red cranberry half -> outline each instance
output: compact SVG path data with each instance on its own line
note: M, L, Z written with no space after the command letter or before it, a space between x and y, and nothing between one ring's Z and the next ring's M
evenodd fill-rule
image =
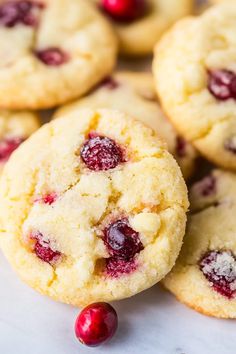
M139 233L133 230L129 224L128 218L124 218L112 223L109 227L104 230L104 237L103 239L106 246L110 255L115 258L122 259L126 261L132 260L136 254L143 250L143 246L140 240Z
M113 169L118 166L122 162L124 162L123 153L121 149L116 143L115 141L107 137L91 134L88 139L83 146L80 153L81 157L83 161L90 170L97 171L102 171L106 170Z
M63 51L59 48L58 48L53 47L42 50L36 51L35 54L40 61L41 61L48 66L59 66L65 64L67 61L68 63L69 58L68 54Z
M0 6L0 25L2 25L6 27L13 27L18 24L21 23L27 26L34 26L38 24L38 14L36 11L43 8L43 5L40 3L32 1L23 0L21 1L8 1L4 3Z
M227 297L228 299L232 299L236 293L236 258L231 252L227 251L211 251L206 254L202 258L199 265L201 270L206 278L212 285L213 289L219 293L223 296Z
M118 325L118 318L116 312L112 306L103 302L92 304L83 309L77 318L75 324L75 332L76 336L82 344L93 347L97 346L103 343L112 337L115 333L117 329Z
M226 70L222 69L224 70L217 70L209 71L208 87L209 91L213 94L216 99L221 100L236 99L236 75L233 71Z
M6 162L9 158L15 149L16 150L19 146L25 139L21 137L15 137L13 138L7 138L4 140L0 141L0 162Z
M101 6L104 12L108 15L114 20L120 22L131 22L136 20L145 15L147 11L148 6L147 5L147 1L145 0L101 0Z
M51 248L50 241L46 241L43 239L43 235L39 232L32 235L31 234L31 239L36 241L34 245L34 251L37 257L41 259L43 261L52 265L56 263L59 259L61 255L62 254L58 251L56 251Z

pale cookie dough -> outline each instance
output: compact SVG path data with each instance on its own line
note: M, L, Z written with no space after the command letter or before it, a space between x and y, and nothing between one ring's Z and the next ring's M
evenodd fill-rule
M151 286L160 280L171 270L180 251L185 230L186 214L188 207L187 190L178 165L151 129L121 113L109 110L80 110L75 117L64 116L44 126L19 148L12 156L5 168L0 184L0 218L1 224L0 245L7 258L23 280L36 290L57 300L74 305L82 305L97 301L111 301L131 296Z
M192 13L194 6L194 0L144 0L144 10L141 10L141 14L132 20L124 21L120 21L114 20L114 17L110 16L108 11L104 11L102 4L104 0L89 0L96 3L101 10L112 23L117 33L120 45L120 50L122 54L132 56L137 56L151 54L156 43L164 32L175 22L182 17L183 17Z
M159 107L158 100L155 90L152 75L148 73L119 72L114 74L106 79L94 90L87 96L77 100L72 103L62 107L56 112L55 117L59 117L69 112L76 114L77 108L109 108L123 111L135 118L141 121L150 127L167 143L169 152L173 154L180 166L185 178L190 178L195 168L197 154L194 148L181 137L176 132L166 118Z
M236 318L236 225L235 221L236 209L236 176L232 173L216 170L211 174L193 186L190 193L191 211L188 222L187 230L180 256L172 272L165 278L163 282L166 288L170 290L180 301L200 312L209 315L224 318Z
M1 175L4 166L14 150L22 143L34 132L40 127L40 121L38 116L34 113L25 111L19 112L0 110L0 173Z
M0 45L1 49L0 82L0 107L12 109L39 109L52 107L64 103L85 93L112 70L116 60L117 40L110 25L88 1L80 0L53 0L27 1L17 0L15 1L0 1Z
M170 31L165 35L157 47L153 66L157 90L164 110L179 132L198 149L207 158L216 164L236 171L236 122L235 118L236 100L236 43L235 39L236 25L236 2L227 2L213 7L197 18L189 18L181 21Z

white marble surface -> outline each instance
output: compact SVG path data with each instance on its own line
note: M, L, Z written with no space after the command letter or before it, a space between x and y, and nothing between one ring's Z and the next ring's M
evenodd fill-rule
M176 301L171 295L155 286L151 289L128 300L124 300L113 304L119 315L119 329L117 335L107 344L99 348L88 348L81 345L74 337L73 324L79 309L54 302L49 299L38 294L29 288L20 281L0 253L0 281L1 285L0 298L0 354L79 354L89 353L104 354L144 354L236 354L236 321L219 320L203 316L187 308Z

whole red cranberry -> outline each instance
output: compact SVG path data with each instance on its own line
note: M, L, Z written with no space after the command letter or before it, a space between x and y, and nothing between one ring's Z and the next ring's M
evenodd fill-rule
M65 64L69 59L69 58L68 54L63 51L59 48L58 48L53 47L42 50L36 51L35 54L38 59L48 66L59 66Z
M143 16L144 16L147 10L147 1L145 0L101 0L101 4L103 11L113 19L116 21L121 22L130 22L134 21Z
M221 100L236 99L236 74L233 72L228 70L222 69L224 70L215 70L209 71L208 87L209 91L213 94L216 99Z
M107 303L101 302L92 304L83 309L77 318L75 324L75 332L76 336L82 344L93 347L97 346L103 343L112 337L115 333L117 329L118 325L118 319L117 314L113 307Z
M206 278L211 284L214 290L221 294L221 295L226 297L230 299L234 298L236 294L236 258L231 251L210 251L204 255L200 261L199 265L201 270Z
M60 258L61 254L59 251L56 251L51 248L50 241L46 241L43 239L43 235L39 232L38 232L31 235L31 239L36 241L35 242L34 247L34 251L37 257L41 259L43 261L50 264L55 264L58 260Z
M140 252L143 248L142 242L140 240L139 233L132 229L127 218L123 218L109 225L109 227L104 230L104 239L103 237L104 242L107 247L109 254L113 257L121 259L128 261L133 259L136 254Z
M0 162L4 162L7 161L15 149L16 150L19 146L25 139L21 137L17 137L11 138L10 137L0 141Z
M97 171L101 171L106 170L113 169L118 166L121 162L124 162L123 153L120 147L116 143L115 141L107 137L94 134L90 134L88 139L82 147L80 155L83 161L90 170Z

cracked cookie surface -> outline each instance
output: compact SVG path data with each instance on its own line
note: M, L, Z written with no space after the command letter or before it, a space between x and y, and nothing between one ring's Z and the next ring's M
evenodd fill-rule
M59 108L55 115L56 118L62 116L67 113L73 114L79 108L103 108L116 109L122 111L139 120L154 130L160 138L164 140L167 144L169 152L173 154L180 166L185 178L189 178L193 173L195 166L195 162L197 155L195 149L180 136L178 134L165 117L159 106L152 76L150 73L117 72L100 83L101 84L88 95L77 100L63 107Z
M30 1L17 0L13 1L0 1L0 34L1 60L0 73L1 77L0 88L0 107L14 109L39 109L52 107L84 94L95 84L110 72L115 64L117 41L110 25L88 1L80 0L54 0Z
M235 224L236 202L235 194L236 188L236 176L232 173L221 170L214 170L211 174L195 184L191 189L190 194L190 214L188 220L186 235L184 239L184 244L175 266L168 276L163 280L163 284L182 302L194 309L202 313L212 316L226 318L236 318L236 228Z
M6 162L10 157L13 152L22 143L34 132L40 127L40 121L38 116L34 113L25 111L17 112L4 110L0 110L0 174L1 174Z
M0 244L4 253L21 278L36 290L57 300L75 305L82 305L96 301L110 301L131 296L151 286L163 278L173 266L182 244L185 227L188 204L186 187L178 165L151 129L121 113L109 110L77 110L76 116L67 115L44 126L18 149L7 164L0 185L1 204L0 209L1 227Z
M236 2L226 2L211 8L198 18L188 18L181 21L165 35L157 47L153 66L157 90L164 110L179 132L189 141L207 158L218 165L229 169L236 170L236 150L235 95L236 69L235 62L236 58L235 51L236 46L233 34L236 29Z
M95 3L100 7L101 11L112 23L118 36L121 54L134 56L137 55L144 55L151 54L156 43L164 32L166 30L175 22L179 19L189 14L193 11L193 0L146 0L136 1L136 6L131 4L132 10L138 7L138 3L142 5L142 9L131 17L127 18L114 18L114 13L102 5L107 1L99 0L89 0Z

